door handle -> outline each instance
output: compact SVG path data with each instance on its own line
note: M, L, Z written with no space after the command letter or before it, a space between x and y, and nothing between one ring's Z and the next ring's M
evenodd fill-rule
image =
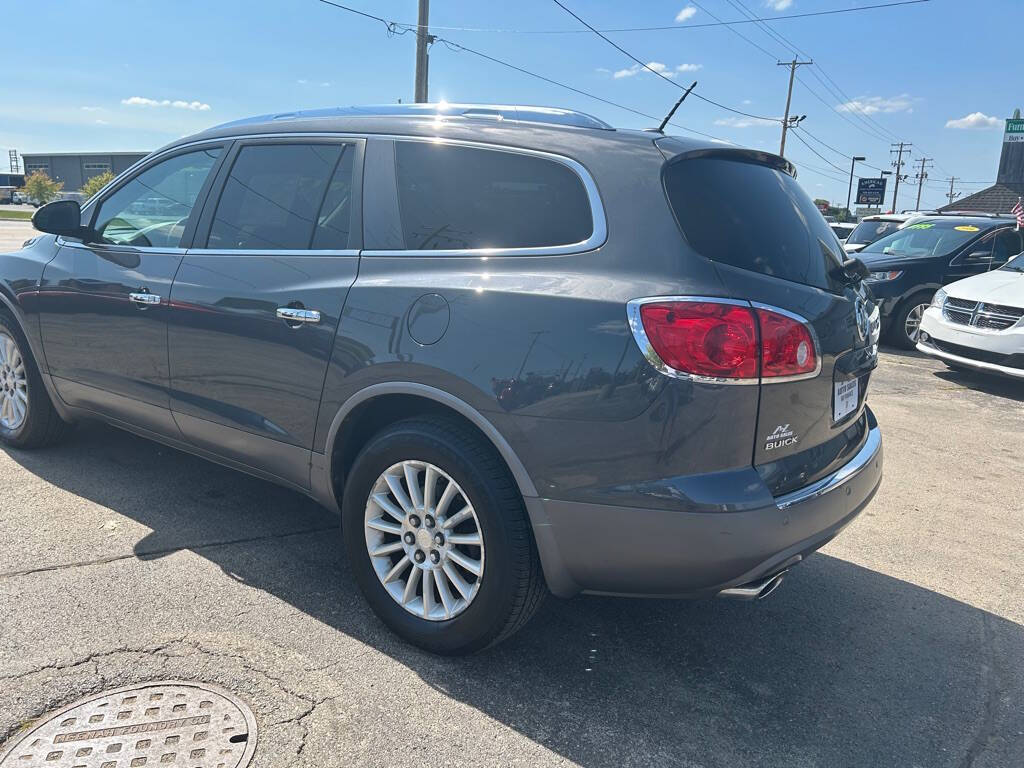
M129 296L131 302L141 309L145 309L160 304L162 299L159 295L148 293L130 293Z
M279 307L276 311L276 316L280 319L284 320L289 325L293 327L298 327L302 324L314 324L319 323L321 319L321 315L319 311L292 307Z

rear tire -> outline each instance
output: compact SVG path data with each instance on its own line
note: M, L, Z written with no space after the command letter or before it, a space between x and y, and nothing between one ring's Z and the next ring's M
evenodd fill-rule
M541 603L547 591L523 501L506 465L490 444L459 423L443 418L414 418L391 425L370 439L357 457L345 482L342 519L346 552L358 584L374 612L399 636L422 649L444 655L469 654L500 642L525 625ZM422 543L441 532L457 538L480 537L480 547L449 543L447 550L461 549L431 570L433 557L446 558L445 548ZM451 523L463 507L475 513L460 524ZM442 509L445 490L452 483L452 500ZM479 577L461 567L468 561L481 571ZM385 587L385 580L393 567L399 572ZM429 600L423 592L424 584L433 585ZM388 474L400 493L389 491ZM417 490L410 491L408 467ZM384 507L371 500L372 494L383 499ZM381 534L382 522L395 530ZM425 480L428 468L437 482ZM420 551L430 559L414 561ZM392 549L386 556L369 553Z
M23 333L9 315L0 311L0 396L0 442L11 447L24 449L41 448L58 442L68 431L69 425L61 419L54 408Z
M893 345L906 350L916 349L921 320L924 311L930 305L934 292L924 291L914 295L903 302L894 315L889 335L889 340Z

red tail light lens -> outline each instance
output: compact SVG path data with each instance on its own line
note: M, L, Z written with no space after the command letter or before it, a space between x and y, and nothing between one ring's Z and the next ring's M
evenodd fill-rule
M645 333L654 349L665 364L678 371L704 376L723 378L756 378L758 374L758 335L754 316L748 308L727 304L698 302L662 302L641 304L640 313Z
M647 341L664 364L675 371L713 378L767 380L813 374L818 370L819 358L811 330L801 320L770 309L698 300L692 301L666 300L639 304L639 314Z
M818 364L817 354L814 341L810 331L802 322L782 314L758 307L756 311L760 327L761 343L761 378L781 377L807 374L816 371Z

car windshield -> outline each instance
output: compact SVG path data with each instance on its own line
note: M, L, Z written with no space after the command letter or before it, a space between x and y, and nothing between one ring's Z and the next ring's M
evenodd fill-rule
M875 254L901 257L940 256L951 253L967 242L977 237L982 230L978 225L954 221L923 221L899 230L868 245L860 254L867 255Z
M1010 260L1000 268L1002 269L1019 272L1024 272L1024 253L1021 253Z
M852 245L866 245L874 242L881 238L894 232L898 229L900 222L892 221L870 220L866 220L860 222L848 237L846 243Z

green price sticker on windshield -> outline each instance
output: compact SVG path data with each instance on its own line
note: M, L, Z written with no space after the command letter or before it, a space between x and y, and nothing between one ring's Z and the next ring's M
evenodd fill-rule
M927 229L934 227L934 222L921 222L923 223L914 224L905 228L910 230Z

